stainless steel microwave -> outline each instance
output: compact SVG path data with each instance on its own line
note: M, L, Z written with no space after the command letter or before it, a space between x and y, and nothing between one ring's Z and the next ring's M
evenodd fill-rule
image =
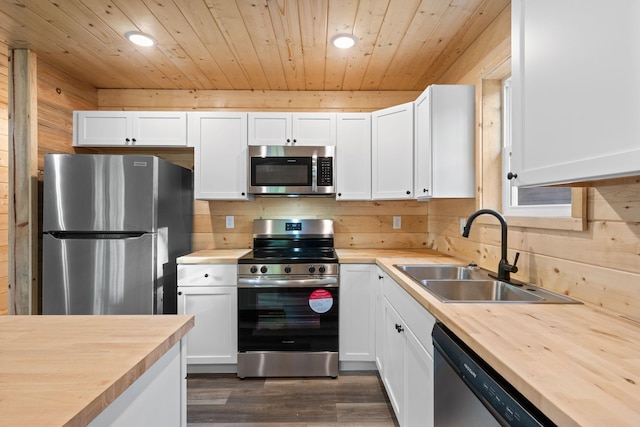
M256 195L320 195L329 196L335 194L335 146L249 146L249 186L248 193Z

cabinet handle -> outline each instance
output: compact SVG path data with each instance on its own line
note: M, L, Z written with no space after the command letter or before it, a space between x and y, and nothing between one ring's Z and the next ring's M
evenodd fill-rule
M379 280L381 280L385 277L381 275L380 275L378 276Z
M400 333L404 331L404 330L402 326L403 325L397 324L395 324L395 328L399 334Z
M340 197L343 195L340 193L337 194L339 198Z
M127 142L130 142L130 139L129 138L125 138L126 143Z
M410 189L409 191L408 189L406 192L407 195L410 195L411 193Z
M425 193L429 191L428 189L423 189L423 193Z
M507 175L507 179L510 180L511 180L518 177L517 173L513 174L515 173L509 172Z
M178 295L182 295L182 292L180 291L179 290Z
M208 273L205 273L204 276L206 278L210 277L209 276Z
M293 144L294 144L298 141L296 139L293 139Z
M292 141L289 139L287 139L286 142L289 143Z
M135 144L136 140L135 138L134 138L132 138L132 142L134 142Z
M242 191L241 196L245 196L245 192L243 192Z

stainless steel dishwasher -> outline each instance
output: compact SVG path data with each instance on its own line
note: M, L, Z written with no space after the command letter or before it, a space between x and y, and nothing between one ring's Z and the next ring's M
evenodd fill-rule
M437 323L432 331L435 370L434 383L434 394L435 404L434 423L436 427L452 427L469 426L480 427L503 426L525 427L536 426L556 426L552 422L471 350L457 337L443 325Z

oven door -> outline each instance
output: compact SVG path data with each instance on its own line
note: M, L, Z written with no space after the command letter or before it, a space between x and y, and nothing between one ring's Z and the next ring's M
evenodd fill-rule
M272 351L277 352L338 352L338 330L339 290L337 278L309 279L239 279L238 288L238 352Z

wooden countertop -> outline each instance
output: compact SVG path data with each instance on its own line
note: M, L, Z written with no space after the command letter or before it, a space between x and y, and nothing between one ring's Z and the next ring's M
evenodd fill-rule
M59 426L84 426L92 420L112 402L188 332L194 325L194 316L0 316L0 426L54 427Z
M393 267L393 264L466 264L467 262L431 250L393 249L336 249L340 263L376 263L438 319L455 333L498 372L559 426L640 426L640 323L617 313L588 304L574 305L555 304L443 303ZM236 262L227 258L225 262Z
M382 268L440 321L448 327L509 382L559 426L640 426L640 324L619 314L588 304L549 304L443 303L396 269L392 264L433 263L457 263L454 258L428 257L378 258L376 263Z
M239 258L252 250L250 249L212 249L208 250L200 250L184 256L178 257L176 261L178 264L211 264L232 263L236 263Z

